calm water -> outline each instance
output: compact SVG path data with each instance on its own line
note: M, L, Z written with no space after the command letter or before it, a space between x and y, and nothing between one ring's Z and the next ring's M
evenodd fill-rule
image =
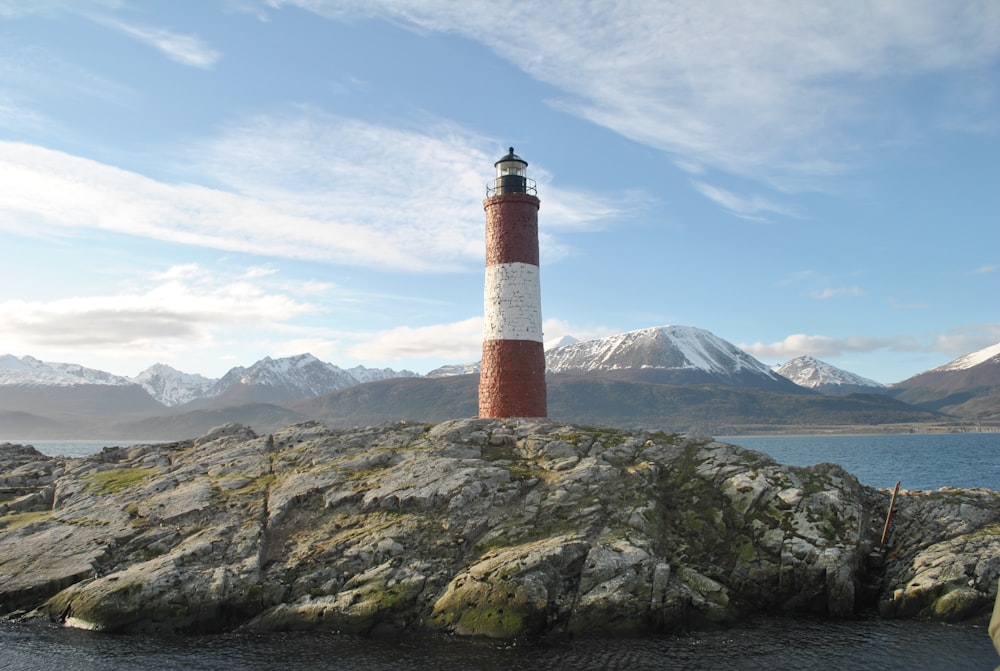
M719 437L718 440L735 444L770 455L781 463L799 466L807 466L825 462L837 463L854 475L865 485L890 488L900 480L904 489L937 489L941 487L984 487L1000 491L1000 433L959 433L945 434L855 435L845 436L783 436L777 437L751 436Z
M323 634L229 635L191 638L161 638L105 635L58 628L0 623L0 668L15 671L43 669L102 671L216 670L253 671L326 669L336 671L475 670L646 670L766 669L770 671L823 669L870 671L889 669L991 671L1000 661L983 627L871 620L844 622L771 618L723 631L617 640L589 638L533 644L514 644L443 637L378 640Z
M84 440L37 440L18 438L0 438L0 444L7 442L14 444L32 445L39 451L48 456L80 457L99 452L105 447L112 446L127 446L139 444L154 444L168 441L156 440L128 439Z
M189 638L168 638L111 636L56 627L0 623L0 670L118 671L203 670L235 671L328 669L333 671L557 669L594 670L766 669L772 671L828 668L842 670L920 669L993 670L1000 662L984 627L870 619L823 621L808 619L762 618L729 630L623 640L589 639L517 645L439 637L386 641L320 634L230 635ZM834 461L871 486L890 487L899 479L907 489L935 489L943 486L1000 488L1000 434L976 434L771 437L727 437L718 439L766 453L782 463L801 466ZM159 441L8 441L32 444L48 455L84 456L108 446Z

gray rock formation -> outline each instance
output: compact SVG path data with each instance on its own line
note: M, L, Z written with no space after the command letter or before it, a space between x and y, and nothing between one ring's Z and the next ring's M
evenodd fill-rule
M266 437L232 424L192 441L107 449L82 459L48 458L25 446L0 445L0 615L50 618L75 626L111 631L206 632L241 627L263 630L319 629L360 633L435 631L496 637L568 633L633 633L732 623L756 612L806 612L846 617L876 604L885 616L959 620L988 617L1000 574L1000 498L987 490L901 493L886 568L875 574L866 561L882 531L889 493L867 488L837 466L785 467L762 455L706 438L571 426L545 421L468 419L431 426L406 423L337 431L316 423L298 424Z

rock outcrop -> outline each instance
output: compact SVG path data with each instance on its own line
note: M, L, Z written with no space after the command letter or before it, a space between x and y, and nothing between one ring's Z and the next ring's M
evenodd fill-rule
M753 613L806 612L844 617L875 606L886 616L960 620L989 617L1000 574L1000 499L995 491L967 490L901 493L885 569L875 572L866 561L882 533L889 493L865 487L838 466L786 467L760 454L705 438L565 425L548 421L467 419L432 426L407 423L335 431L317 423L298 424L264 437L236 424L221 427L194 441L116 448L81 459L48 458L25 446L0 445L0 615L44 617L102 631L210 632L240 627L263 630L319 629L370 634L427 630L496 637L569 633L634 633L733 623Z

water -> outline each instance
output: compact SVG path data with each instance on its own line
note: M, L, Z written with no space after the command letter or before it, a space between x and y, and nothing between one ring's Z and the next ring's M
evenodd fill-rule
M505 669L658 670L766 669L770 671L828 668L842 670L921 669L993 670L1000 661L983 626L869 619L836 621L782 618L760 618L728 630L628 639L584 638L527 645L442 637L417 637L400 640L378 640L314 633L256 635L234 634L188 638L173 637L115 636L63 628L0 622L0 669L14 671L58 668L64 671L115 671L206 670L233 671L329 669L335 671L474 669L488 671ZM718 439L769 454L781 463L804 466L825 462L836 462L870 486L890 487L899 479L907 489L936 489L943 486L1000 488L1000 433L988 434L925 434L850 436L727 437ZM8 440L33 445L47 455L84 456L108 446L160 441L48 441Z
M114 446L129 446L139 444L153 444L167 442L160 440L124 439L84 440L52 440L10 439L0 438L0 444L8 443L34 446L40 452L48 456L82 457L99 452L105 447Z
M0 668L15 671L45 669L108 671L212 670L223 671L283 670L380 671L471 669L490 671L506 669L557 670L661 670L764 669L774 671L828 668L849 671L946 669L988 671L1000 662L983 627L873 620L855 621L823 621L808 619L766 618L730 630L630 639L585 638L529 644L502 643L437 636L415 637L398 640L378 640L318 633L253 635L239 634L187 638L167 637L114 636L47 626L0 624Z
M903 489L937 489L945 486L966 488L978 486L1000 491L1000 433L956 433L949 434L840 435L832 436L751 436L719 437L721 441L735 444L770 455L780 463L799 466L807 466L825 462L837 463L866 485L889 488L901 480Z

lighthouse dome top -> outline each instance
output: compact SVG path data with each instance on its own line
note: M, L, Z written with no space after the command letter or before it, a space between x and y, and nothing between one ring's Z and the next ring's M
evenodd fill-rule
M514 148L510 147L509 152L495 163L496 176L492 184L487 187L487 197L497 196L512 193L522 193L534 196L536 189L535 182L526 177L526 168L528 163L514 152Z
M509 152L494 164L499 170L501 163L507 163L511 164L516 163L520 163L525 167L528 165L526 161L514 153L514 147L509 147Z

